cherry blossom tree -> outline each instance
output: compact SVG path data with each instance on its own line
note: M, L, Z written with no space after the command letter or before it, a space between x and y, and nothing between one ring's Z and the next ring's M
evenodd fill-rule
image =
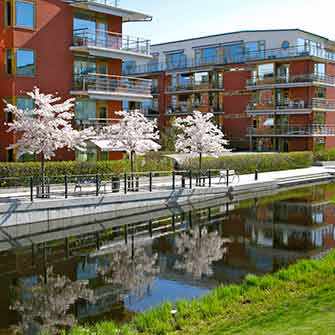
M224 139L224 135L220 129L212 122L213 114L211 113L203 113L198 111L194 111L193 114L184 118L177 118L174 123L174 127L176 127L178 132L176 143L176 150L179 152L189 153L193 155L199 154L199 170L202 170L202 156L205 154L216 157L220 156L224 152L230 151L224 148L228 143L228 141Z
M156 120L148 120L140 111L137 110L128 112L126 111L116 112L121 118L119 122L105 127L102 130L99 139L105 140L109 141L111 146L125 150L129 156L131 161L131 173L134 174L134 162L136 154L143 154L150 151L158 151L161 147L157 142L159 139L159 132L157 129Z
M44 180L45 172L45 160L49 160L55 156L57 150L62 148L75 149L84 151L86 147L85 141L94 135L91 128L80 131L73 129L71 122L74 115L71 111L74 106L74 99L69 99L59 104L61 98L50 94L44 94L40 92L39 88L35 87L33 91L26 94L32 99L34 107L31 109L22 110L12 104L6 103L5 111L13 114L14 121L8 124L9 127L8 132L12 132L18 135L18 139L15 144L11 144L10 148L17 149L18 155L20 156L25 153L34 154L39 156L41 161L41 171L42 181Z

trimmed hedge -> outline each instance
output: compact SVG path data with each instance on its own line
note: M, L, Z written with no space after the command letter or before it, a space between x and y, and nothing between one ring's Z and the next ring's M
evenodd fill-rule
M82 162L72 161L50 162L46 162L46 176L80 175L101 174L119 174L130 171L130 161L126 159L125 160L113 161ZM17 177L38 176L40 169L40 162L28 162L6 163L2 162L0 165L0 178ZM136 171L140 172L153 171L171 171L173 168L173 160L166 157L149 155L147 156L136 158Z
M326 150L315 152L314 156L314 160L317 161L335 161L335 149L328 149L330 150Z
M235 170L240 174L244 174L253 173L256 169L260 172L280 171L281 170L296 169L310 167L313 163L313 154L310 152L293 152L291 153L258 154L239 154L229 155L218 158L203 158L203 170L212 169L217 170L215 169L221 170L230 169ZM195 159L188 160L181 164L181 169L187 170L191 169L194 170L198 170L199 162L198 158L193 158Z

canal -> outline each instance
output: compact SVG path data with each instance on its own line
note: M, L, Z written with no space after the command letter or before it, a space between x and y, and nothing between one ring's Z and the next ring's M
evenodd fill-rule
M66 229L66 222L58 222L45 234L43 223L32 233L28 227L0 228L0 334L11 334L16 327L31 335L44 328L52 332L59 326L70 326L75 322L82 323L103 320L128 321L137 313L158 305L164 302L199 297L221 284L238 283L249 273L260 275L273 272L300 259L321 257L335 246L335 206L332 202L335 197L335 183L291 189L269 196L206 206L171 209L169 215L163 215L159 212L152 212L139 216L100 222L98 217L90 224L74 229ZM19 229L25 231L17 238Z

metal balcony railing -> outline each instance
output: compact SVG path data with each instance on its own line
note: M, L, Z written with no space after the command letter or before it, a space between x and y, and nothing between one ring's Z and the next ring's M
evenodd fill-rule
M288 136L292 137L307 136L335 136L335 125L328 125L313 124L309 125L293 125L269 127L252 128L252 127L248 128L248 136Z
M192 114L194 110L199 110L203 112L209 112L215 114L222 114L224 113L223 108L217 106L213 106L203 105L205 106L197 105L192 105L180 104L180 105L176 107L170 106L167 108L166 113L168 115L175 115L186 114L184 115Z
M266 85L285 84L306 83L310 83L314 82L323 83L329 85L335 85L335 77L327 75L315 74L300 74L302 75L282 76L276 76L264 78L255 78L247 80L247 86L261 86Z
M314 57L335 62L335 52L330 52L324 49L304 46L294 46L286 49L278 48L252 52L243 52L232 54L223 54L215 56L202 58L193 58L181 57L179 61L175 61L172 63L165 62L152 64L146 64L125 68L125 74L133 74L150 73L164 71L185 70L183 69L200 67L212 65L218 65L235 64L268 60L306 57Z
M316 98L312 100L312 105L313 109L318 109L335 111L335 100L329 99Z
M250 103L247 107L247 111L250 112L255 111L274 110L292 110L311 109L313 105L303 100L283 100L285 101L281 101L274 104L273 102L263 103Z
M247 107L247 112L251 113L259 111L259 112L266 111L271 111L276 112L288 110L305 110L316 109L328 111L335 111L335 100L326 99L318 98L314 98L311 102L307 102L303 100L286 100L275 104L271 102L267 103L250 103Z
M151 80L120 76L113 75L109 75L93 73L81 75L74 75L73 88L74 91L93 91L107 93L115 93L126 94L124 93L143 95L151 95Z
M96 31L92 32L87 29L79 29L74 31L73 36L73 45L77 47L85 46L86 47L97 47L114 50L120 50L135 53L141 54L149 56L150 54L150 40L127 36L117 33L105 31Z
M168 86L167 91L170 92L186 91L205 90L220 90L224 89L224 87L223 82L196 82L190 81L188 82L181 83L170 85Z

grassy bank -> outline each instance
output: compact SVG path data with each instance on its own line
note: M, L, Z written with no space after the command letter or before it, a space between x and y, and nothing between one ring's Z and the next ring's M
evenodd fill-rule
M129 324L120 328L116 327L112 322L101 323L90 327L78 327L71 330L71 335L92 334L102 335L165 334L178 334L182 335L195 334L203 335L240 334L302 334L335 334L335 252L333 252L322 260L309 260L300 262L274 274L261 277L249 275L243 284L219 287L203 298L192 301L181 301L176 305L178 312L175 318L171 316L172 305L166 304L145 313L139 315Z

